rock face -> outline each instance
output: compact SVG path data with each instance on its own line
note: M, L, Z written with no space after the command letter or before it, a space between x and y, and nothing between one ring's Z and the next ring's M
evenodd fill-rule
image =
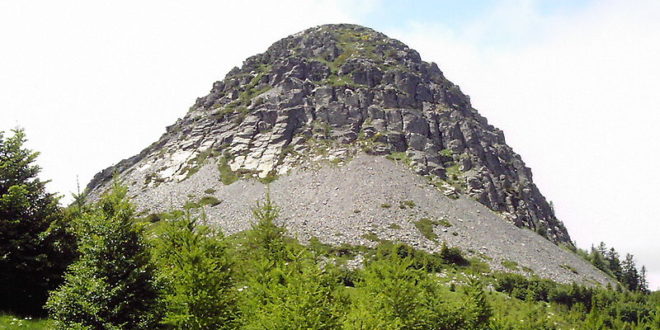
M446 79L436 64L422 61L419 54L402 43L370 29L353 25L327 25L309 29L276 42L266 52L247 58L241 68L233 68L222 81L215 82L209 94L197 100L184 117L171 126L159 140L138 154L98 173L86 188L94 198L107 188L115 171L135 196L152 193L151 200L161 204L180 205L182 201L174 201L161 187L173 187L202 173L209 163L219 174L216 183L219 187L238 178L254 177L269 181L297 170L309 170L326 161L342 165L363 153L384 156L400 161L450 197L470 197L519 227L528 227L555 243L572 244L569 235L533 182L531 171L505 141L502 131L494 127L471 106L469 98L455 85Z

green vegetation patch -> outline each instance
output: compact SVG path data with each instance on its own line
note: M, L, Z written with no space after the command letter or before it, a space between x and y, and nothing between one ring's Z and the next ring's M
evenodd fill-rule
M501 265L510 270L516 271L517 269L518 271L518 263L514 261L505 259L501 261Z
M370 232L363 234L361 237L374 242L380 242L381 240L376 233L372 232Z
M575 274L578 274L578 271L573 267L569 265L565 264L561 264L560 267L569 271Z
M442 218L436 222L440 225L447 228L451 227L452 225L446 218Z
M449 149L444 149L440 151L440 154L441 156L450 158L453 157L453 152Z
M399 201L399 208L402 209L411 209L415 207L416 205L414 201L410 200Z
M199 202L200 205L208 205L212 207L220 204L222 201L217 198L213 196L205 196L201 198Z
M436 233L433 230L433 229L435 225L439 225L439 222L437 221L432 220L428 218L423 218L413 223L415 226L425 238L430 239L428 240L436 241L438 237Z
M230 185L241 178L234 172L232 170L228 163L229 159L225 156L221 156L218 161L218 168L220 176L220 181L226 185Z
M0 329L17 329L36 330L40 330L53 329L53 323L51 320L38 318L15 316L15 315L0 314Z
M388 227L389 229L398 230L403 228L399 225L395 223L391 223Z
M409 166L412 162L412 161L407 155L405 152L393 152L386 156L386 158L391 160L403 162L405 164Z
M199 170L205 163L208 158L213 157L220 154L211 148L199 153L193 158L187 161L186 166L180 171L186 176L180 181L183 181L187 179L199 171Z

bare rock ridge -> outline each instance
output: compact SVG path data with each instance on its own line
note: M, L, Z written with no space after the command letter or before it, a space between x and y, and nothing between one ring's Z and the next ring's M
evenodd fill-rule
M168 128L159 140L138 154L98 173L87 187L91 197L105 190L114 173L130 186L133 195L147 194L155 204L174 204L171 189L208 171L209 163L219 173L215 184L230 183L236 178L255 177L270 180L301 169L309 169L324 161L342 165L361 154L380 155L399 160L451 198L470 197L519 227L530 228L555 243L572 244L569 235L533 182L531 171L506 143L502 131L494 127L471 106L469 98L454 84L446 79L436 64L422 61L419 54L402 43L365 27L343 24L314 27L276 42L263 53L246 59L241 68L233 68L222 81L215 82L209 94L197 100L184 117Z

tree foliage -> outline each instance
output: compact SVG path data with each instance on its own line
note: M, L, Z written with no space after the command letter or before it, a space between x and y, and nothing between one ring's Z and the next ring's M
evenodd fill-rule
M178 329L234 329L238 318L237 293L234 280L233 261L227 251L227 247L223 236L220 232L200 223L205 217L193 215L189 209L185 214L177 214L171 219L166 219L156 231L153 253L157 266L158 277L161 287L160 300L164 314L162 324L172 326Z
M342 309L338 277L334 276L328 267L322 269L310 251L285 236L286 230L276 225L275 221L280 211L267 194L264 202L259 204L252 210L256 221L246 236L241 255L246 256L241 262L250 266L244 268L244 279L242 293L243 327L247 329L332 329L337 327Z
M113 189L102 197L99 202L88 210L84 210L75 221L75 230L80 257L67 270L64 284L51 294L46 306L55 320L58 328L131 329L152 328L157 320L153 312L156 303L157 291L154 282L154 268L150 260L150 253L143 237L143 230L135 223L134 208L128 201L126 195L127 189L115 183Z
M0 132L0 310L22 314L40 314L48 292L60 283L63 271L71 258L71 252L66 243L66 234L62 225L62 215L56 195L46 192L46 183L38 178L41 168L34 163L40 153L27 149L24 145L26 141L24 130L16 129L11 137L5 138L4 133Z

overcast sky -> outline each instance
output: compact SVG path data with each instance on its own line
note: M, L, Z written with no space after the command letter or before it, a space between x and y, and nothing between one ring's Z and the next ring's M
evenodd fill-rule
M602 240L622 253L633 252L639 264L647 265L652 290L660 288L660 228L656 209L660 202L660 172L658 168L660 141L660 0L430 1L344 1L245 1L228 3L221 1L38 1L0 0L0 131L19 126L26 129L30 147L41 152L42 177L52 180L48 189L66 195L76 191L76 176L83 187L97 171L135 154L155 140L194 103L196 97L206 95L213 83L248 56L264 51L273 41L318 24L348 22L372 27L417 49L425 61L434 61L471 99L473 104L492 124L504 130L507 141L533 170L535 181L544 195L553 202L559 218L564 221L573 239L584 249Z

